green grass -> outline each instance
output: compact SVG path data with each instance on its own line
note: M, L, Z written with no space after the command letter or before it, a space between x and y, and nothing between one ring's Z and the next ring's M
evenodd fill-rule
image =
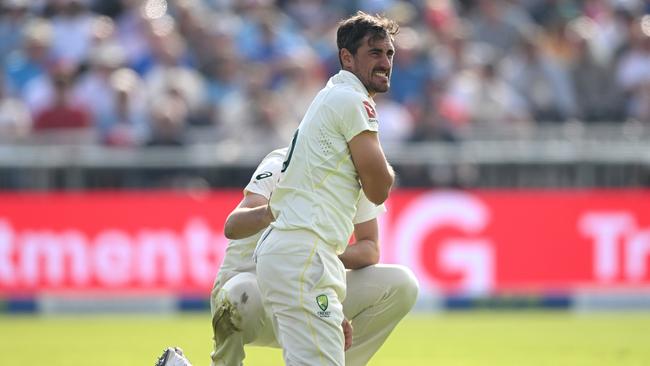
M418 366L440 365L451 366L478 365L521 366L536 365L605 366L650 365L650 313L595 313L591 314L514 312L471 312L467 313L416 314L409 317L402 322L370 364L376 366L401 365ZM152 365L165 345L181 345L195 366L208 366L211 347L210 328L207 314L177 316L88 316L70 317L0 316L0 365L18 365L78 366ZM280 350L248 348L247 365L282 365Z

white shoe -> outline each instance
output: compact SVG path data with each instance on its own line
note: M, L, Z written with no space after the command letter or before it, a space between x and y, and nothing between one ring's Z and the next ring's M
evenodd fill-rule
M191 364L187 358L183 354L182 350L177 347L168 347L159 358L155 366L191 366Z

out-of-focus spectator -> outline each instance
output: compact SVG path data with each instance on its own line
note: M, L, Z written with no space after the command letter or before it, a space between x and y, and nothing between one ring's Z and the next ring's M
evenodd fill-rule
M117 43L116 27L114 22L112 18L105 16L95 16L93 20L91 31L91 47L94 48L98 47L106 43ZM90 53L90 57L92 58L93 50L91 49Z
M55 104L57 89L55 82L63 74L68 74L70 79L67 83L67 88L71 90L66 92L69 96L70 102L75 102L74 93L74 87L76 83L79 69L76 65L61 61L57 61L49 64L45 73L35 77L26 84L22 93L22 99L27 105L33 116L39 114L42 110Z
M196 124L206 124L201 113L205 111L204 106L206 100L205 95L205 81L203 76L194 68L187 65L183 61L187 46L183 39L175 30L173 21L168 16L152 21L151 38L153 54L151 67L144 77L148 93L152 100L157 100L161 95L165 95L171 90L177 91L187 105L190 121Z
M485 125L493 127L505 126L514 123L521 123L528 122L530 118L525 102L506 80L499 74L499 61L494 55L484 55L484 59L480 60L472 67L458 75L450 81L449 96L455 105L462 106L472 123L476 125Z
M182 146L186 144L186 134L188 122L188 108L182 96L177 92L170 91L153 99L149 108L150 114L150 135L146 142L146 146Z
M41 110L36 114L34 125L34 131L64 128L86 128L91 126L91 117L89 111L83 107L72 102L71 93L71 89L74 78L74 69L64 64L62 64L52 70L51 79L53 90L52 100Z
M22 48L13 52L8 58L5 63L5 72L9 89L12 94L24 98L23 92L25 87L29 82L38 77L46 74L48 66L52 60L50 53L50 48L52 37L52 28L50 22L41 18L36 18L25 25L24 32L24 42Z
M526 3L528 1L516 0L503 0L503 11L505 19L511 24L515 26L520 34L529 34L533 32L536 26L531 15L527 10Z
M108 81L112 93L103 107L98 110L95 121L100 141L104 144L110 146L128 147L142 145L148 137L150 127L148 119L145 92L140 78L132 69L122 68L111 73ZM157 136L156 143L160 142L161 136ZM156 104L151 108L159 108Z
M537 42L539 45L539 50L545 57L550 59L560 67L566 68L573 64L574 60L577 56L577 51L570 36L570 32L567 27L567 22L562 20L551 23L547 28L541 28Z
M438 38L446 38L450 32L452 32L459 28L461 23L454 1L450 0L440 0L436 1L426 1L424 5L423 16L425 24L427 25Z
M112 97L114 92L109 79L112 73L123 65L126 59L123 51L119 44L113 43L105 43L94 48L89 61L90 69L81 75L73 90L74 100L83 105L93 114L93 119L97 120L97 115L102 111L110 109L112 105Z
M202 14L206 19L202 21L206 24L202 28L199 34L199 39L194 41L194 47L197 47L193 51L196 58L197 68L203 72L209 72L213 60L221 58L224 55L237 55L239 58L238 49L234 38L242 23L241 18L236 15L229 12L212 13Z
M455 75L464 71L486 52L490 52L491 48L485 44L473 42L469 39L470 35L465 27L459 24L456 28L448 30L442 37L438 38L438 42L431 50L431 58L433 65L433 70L435 79L442 80L448 80Z
M116 20L116 36L124 49L127 56L128 65L141 75L144 74L143 61L151 52L148 40L151 25L150 24L151 19L144 10L142 0L121 0L123 10Z
M22 47L23 41L23 30L31 16L29 12L29 2L26 0L4 0L0 6L0 66L4 66L6 60L8 55Z
M146 19L145 24L145 31L147 48L137 59L133 60L132 67L140 74L145 76L150 73L153 69L161 65L174 66L181 66L187 68L194 68L187 42L178 32L175 21L170 15L164 15L160 17L152 19Z
M300 122L312 101L315 96L322 87L322 71L315 56L293 60L291 64L287 63L283 77L284 81L273 94L274 102L279 106L277 109L277 122L279 125L277 129L282 137L287 140L293 136L293 132Z
M571 19L577 17L581 12L581 0L526 0L526 6L527 10L533 20L540 25L545 26L559 19Z
M88 57L88 53L91 47L94 16L89 10L87 0L53 0L52 4L55 12L52 18L53 34L52 52L57 59L74 64L80 65Z
M379 134L382 144L396 144L403 143L411 135L413 128L413 117L408 109L403 105L383 94L379 94L375 96L377 104L377 112L381 120L379 127Z
M170 10L176 23L176 28L179 33L187 43L188 58L190 58L193 65L197 64L197 60L201 58L201 54L205 51L201 47L203 38L208 29L209 22L212 21L210 13L205 5L199 0L177 0L169 3L172 6Z
M337 23L345 17L346 11L345 6L353 3L340 0L336 1L314 0L290 0L285 3L285 8L287 13L292 19L302 34L305 40L318 56L325 72L325 76L335 73L340 69L336 45L336 35Z
M6 92L4 85L3 79L0 75L0 142L16 142L26 139L31 131L32 125L32 119L29 111L25 104L20 99L9 96Z
M123 0L126 8L116 22L117 26L117 37L120 43L125 50L128 58L128 65L142 76L147 74L157 65L162 62L169 50L173 48L181 53L173 55L173 62L188 67L194 67L194 61L191 56L191 51L188 47L187 40L178 33L176 21L168 12L167 2L155 1ZM168 42L172 44L168 47L164 44ZM181 47L177 48L180 42Z
M577 111L574 92L568 70L565 66L544 54L540 49L537 38L527 37L522 39L516 50L504 62L502 69L505 77L514 87L517 93L524 98L535 120L541 122L555 121L553 122L563 121L576 116Z
M447 141L452 142L457 140L463 129L467 129L470 119L468 108L459 101L454 99L448 92L449 84L453 78L449 78L430 81L424 91L424 102L420 104L418 109L414 110L413 126L408 141L412 142L435 141Z
M474 41L488 44L496 50L496 56L501 58L509 53L520 42L522 35L522 31L515 20L509 17L507 11L509 6L514 6L514 4L509 4L502 0L477 0L477 6L468 21L469 27Z
M280 0L103 0L4 0L0 14L0 62L6 82L6 93L24 102L34 117L56 100L55 86L47 73L51 66L67 63L77 67L79 75L73 82L70 103L82 102L92 110L93 120L103 144L138 145L144 136L149 117L144 104L155 105L173 95L182 106L185 123L189 124L188 139L209 142L269 143L269 149L283 144L304 114L308 97L328 76L340 68L335 44L337 21L354 11L383 12L400 23L390 94L382 105L383 139L423 141L460 139L475 126L487 123L492 127L512 121L565 121L575 117L590 121L634 119L648 120L650 92L644 77L648 63L639 21L650 6L643 0L408 0ZM109 75L123 66L139 74L138 87L112 85ZM489 63L484 63L485 52L492 52Z
M393 67L391 81L391 94L394 100L400 103L410 104L419 102L421 97L421 93L425 84L432 76L432 66L424 47L424 39L414 29L406 27L401 29L396 41L396 50Z
M241 92L231 94L222 100L219 119L222 123L218 126L220 138L244 145L255 144L259 146L265 146L269 149L288 144L290 135L285 129L289 124L292 132L296 127L298 122L292 121L288 124L282 123L277 108L283 108L286 101L280 104L273 93L269 92L264 86L270 82L271 74L270 70L259 64L248 66L246 71L249 76L247 83Z
M626 110L629 117L638 119L645 121L650 122L650 14L639 18L630 34L630 47L622 55L616 73L618 83L625 93L627 102Z
M212 125L220 125L220 115L219 108L221 107L223 99L229 95L235 93L240 93L243 84L240 60L235 54L226 52L217 57L207 66L206 75L206 97L208 102L209 110L206 115Z
M616 87L614 65L601 57L597 57L590 41L594 34L589 27L582 22L590 22L583 17L577 19L570 23L568 31L572 46L576 53L576 57L572 61L570 66L571 78L574 86L579 118L588 122L597 121L605 121L609 122L623 119L623 95L620 88Z
M250 62L266 64L270 67L272 86L276 86L277 77L282 74L287 62L298 54L311 53L311 48L297 29L290 18L270 6L261 5L246 10L250 17L244 19L243 25L236 37L236 43L239 47L239 53Z
M335 1L317 0L289 0L285 2L285 11L292 18L301 29L301 33L309 40L313 40L318 38L338 21L344 18L343 10Z
M623 7L624 1L595 1L586 1L583 10L584 15L573 19L572 23L582 19L583 32L590 32L590 46L593 50L594 56L601 62L613 63L619 49L626 43L628 23L633 19Z

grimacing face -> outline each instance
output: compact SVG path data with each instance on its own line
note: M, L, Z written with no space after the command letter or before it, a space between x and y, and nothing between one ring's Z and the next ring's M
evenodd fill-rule
M344 63L347 70L355 74L367 89L370 96L374 96L377 93L382 93L387 92L390 86L390 79L395 51L393 44L389 36L381 39L370 39L370 36L365 36L362 40L361 45L357 50L355 55L349 54L349 60Z

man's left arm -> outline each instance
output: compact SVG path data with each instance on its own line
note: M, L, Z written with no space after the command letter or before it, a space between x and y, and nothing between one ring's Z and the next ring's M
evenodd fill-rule
M358 269L379 263L380 255L378 228L378 223L376 218L355 225L354 230L355 242L347 246L346 250L339 257L346 269Z

